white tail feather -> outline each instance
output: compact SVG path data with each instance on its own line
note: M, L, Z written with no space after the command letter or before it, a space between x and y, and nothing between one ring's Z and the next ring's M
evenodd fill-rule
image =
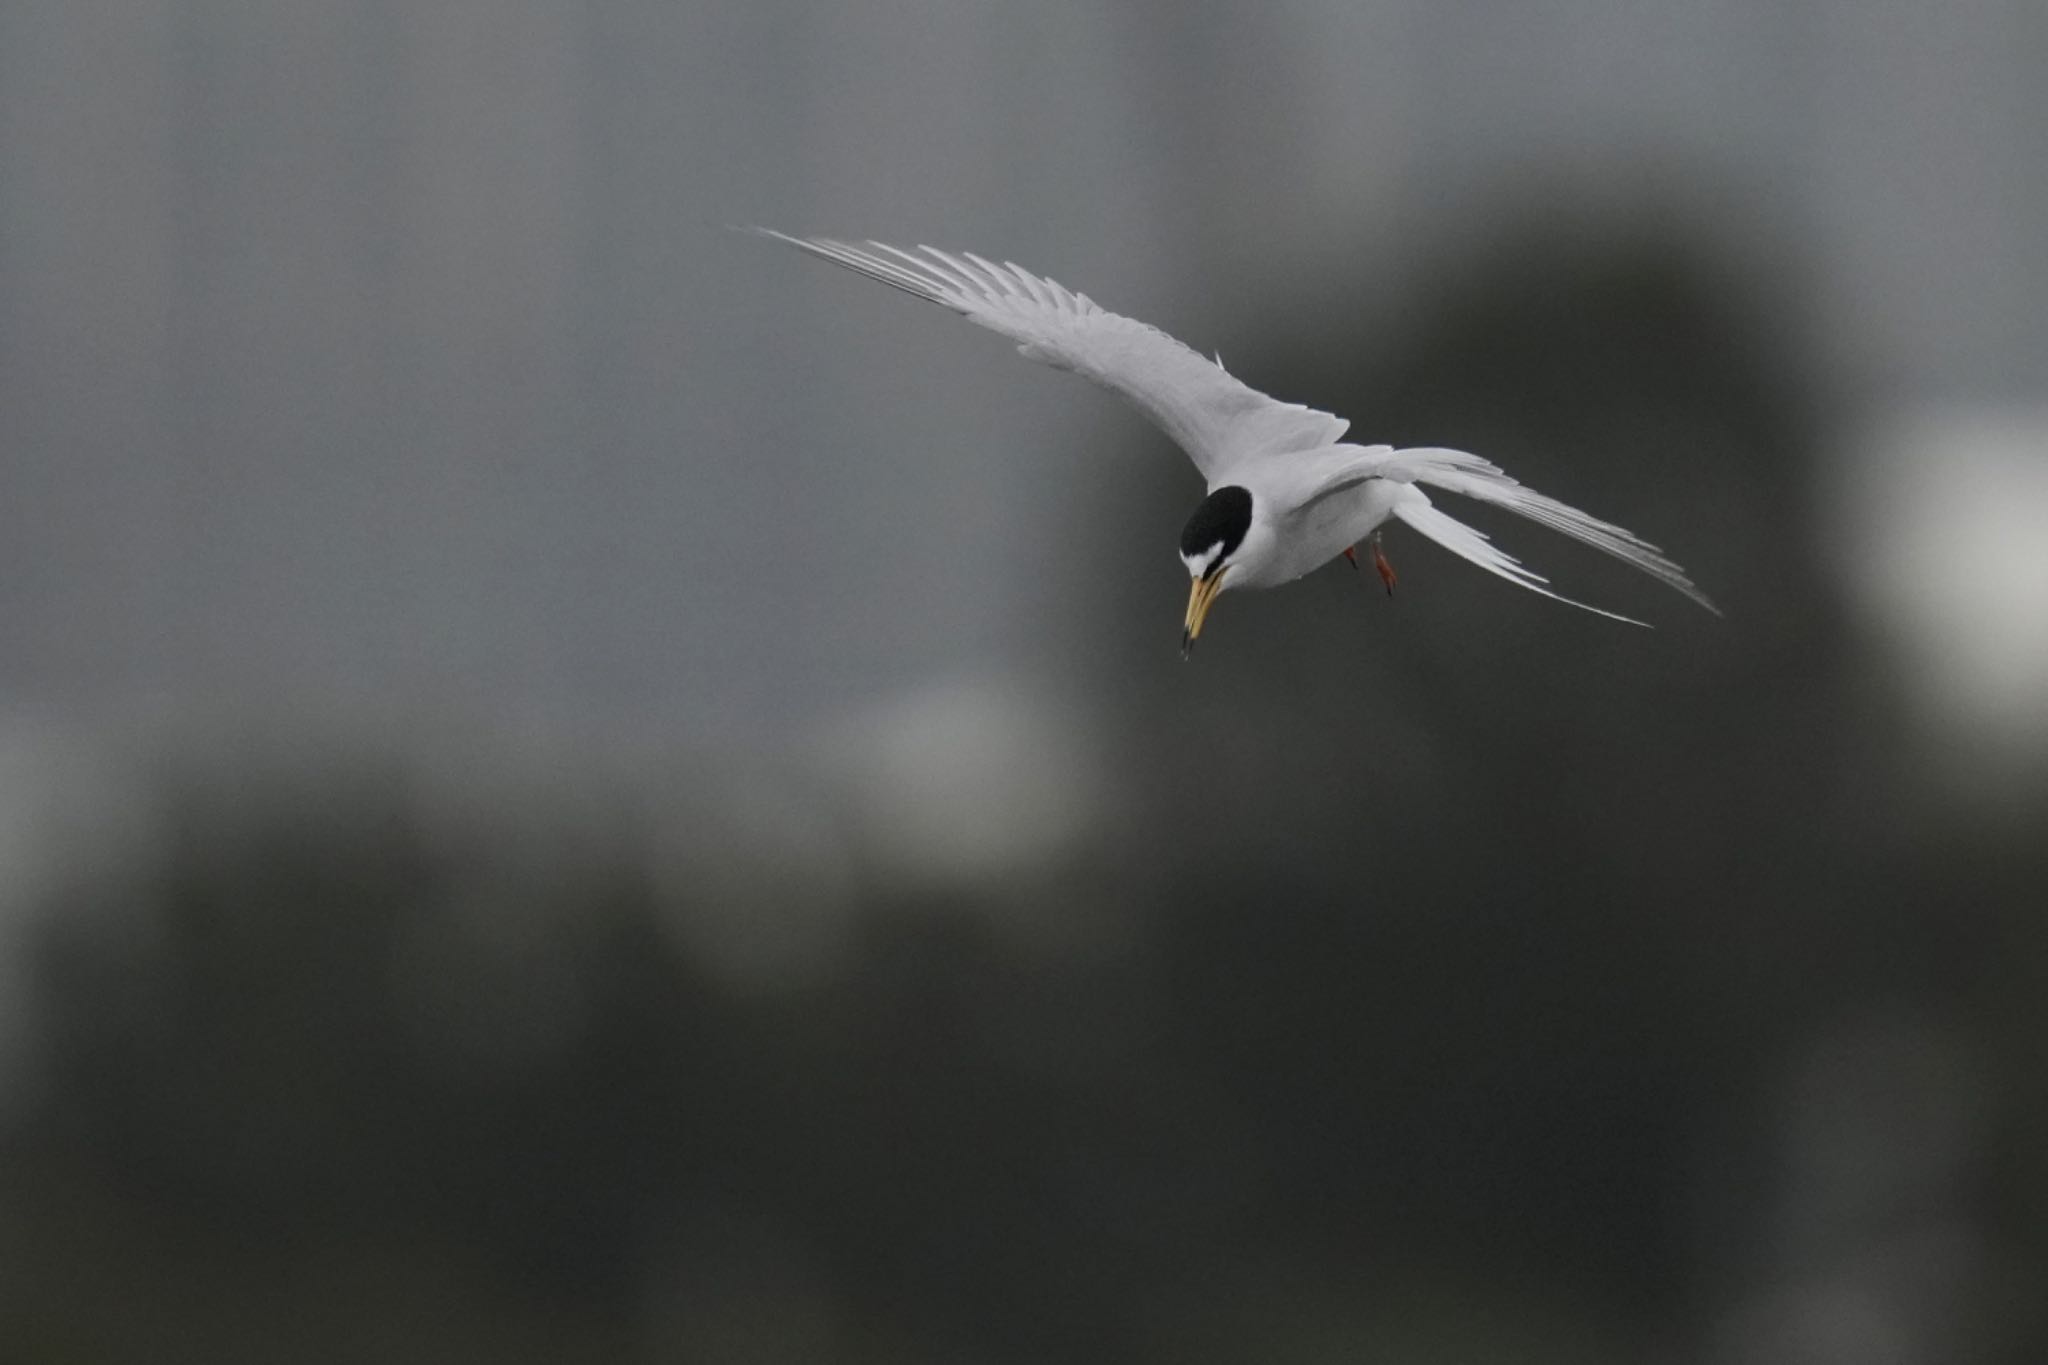
M1398 450L1388 465L1401 476L1506 509L1609 554L1663 582L1718 615L1720 610L1690 581L1683 569L1651 544L1624 529L1527 488L1484 459L1464 452L1444 449L1422 448Z
M1520 564L1516 559L1495 547L1483 533L1458 521L1431 504L1426 495L1412 486L1392 510L1396 517L1435 543L1476 565L1529 590L1607 618L1648 628L1648 623L1565 597L1545 586L1547 580Z

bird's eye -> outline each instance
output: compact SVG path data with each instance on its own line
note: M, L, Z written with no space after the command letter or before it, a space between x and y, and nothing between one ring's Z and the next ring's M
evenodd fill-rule
M1196 509L1183 529L1181 541L1182 553L1192 561L1209 554L1219 560L1233 551L1243 539L1250 526L1252 518L1252 499L1249 491L1237 486L1225 486L1210 494Z

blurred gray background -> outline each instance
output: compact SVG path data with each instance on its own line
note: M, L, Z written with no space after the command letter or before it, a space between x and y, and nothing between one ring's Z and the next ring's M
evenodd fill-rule
M0 1358L22 1361L1375 1361L2020 1362L2048 1356L2048 13L2035 0L1165 4L479 0L12 0L0 26ZM1280 594L1227 598L1183 666L1176 532L1202 490L1181 456L1112 397L1015 359L997 338L729 227L742 224L962 248L1017 261L1173 332L1261 388L1349 416L1358 440L1462 447L1665 546L1728 611L1722 621L1537 528L1471 515L1570 592L1659 623L1637 632L1523 594L1394 531L1399 596L1337 567Z

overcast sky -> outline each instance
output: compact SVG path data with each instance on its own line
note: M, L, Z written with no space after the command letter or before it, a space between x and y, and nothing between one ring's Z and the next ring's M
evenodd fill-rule
M0 687L14 716L76 718L247 705L485 711L550 729L616 723L747 742L831 724L945 677L1000 674L1072 647L1074 621L1131 599L1090 590L1105 535L1158 535L1156 615L1176 618L1183 589L1170 535L1185 510L1130 505L1159 485L1103 479L1103 460L1171 452L1110 399L1013 360L999 340L725 228L734 222L953 245L1017 260L1233 359L1301 302L1338 291L1370 309L1527 196L1570 195L1574 212L1660 201L1695 219L1704 238L1812 290L1795 316L1872 432L1955 430L1913 413L2033 410L2048 394L2048 16L2027 0L1936 7L1908 0L1505 3L1018 5L909 0L837 8L771 0L452 0L439 4L232 0L27 0L0 12ZM1712 529L1677 526L1654 535L1681 558Z

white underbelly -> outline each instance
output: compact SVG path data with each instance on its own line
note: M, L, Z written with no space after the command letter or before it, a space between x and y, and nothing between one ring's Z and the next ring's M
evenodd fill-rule
M1338 557L1344 550L1359 543L1389 518L1398 500L1411 494L1407 484L1388 479L1374 478L1320 499L1299 513L1280 538L1284 549L1271 568L1270 581L1273 585L1293 581Z

